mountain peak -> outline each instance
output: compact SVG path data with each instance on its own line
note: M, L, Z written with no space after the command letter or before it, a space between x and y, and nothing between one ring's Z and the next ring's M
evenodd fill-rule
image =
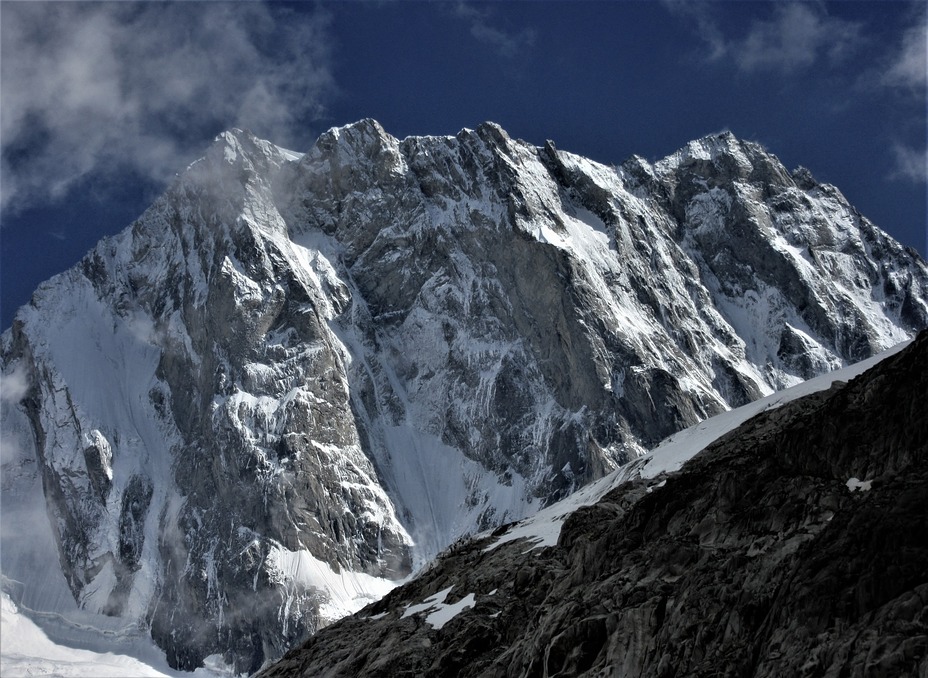
M791 175L798 187L804 190L809 190L820 185L813 175L810 170L805 167L800 165L792 171Z
M674 153L657 163L660 168L665 170L686 168L700 162L707 162L716 163L722 158L733 159L738 166L748 169L752 164L744 152L744 144L729 130L705 136L691 141Z
M349 140L373 136L377 137L392 138L378 121L372 118L366 118L341 126L331 127L327 132L337 139L345 138Z
M490 121L485 121L478 126L476 130L477 134L483 138L489 140L498 145L505 146L511 139L509 135L503 127L497 123Z
M34 375L29 400L21 405L2 398L5 437L11 423L32 474L0 499L29 496L39 499L47 538L2 543L2 552L36 554L3 564L3 575L41 588L28 562L55 563L68 600L79 600L84 612L142 620L173 665L192 669L212 653L233 657L238 671L253 671L313 630L383 592L460 537L521 518L622 465L688 424L886 348L928 324L928 269L829 192L798 192L758 147L725 134L698 139L664 162L617 170L548 145L541 153L489 122L456 136L393 138L373 119L327 130L301 159L243 130L229 130L128 230L99 246L68 274L55 278L2 343L1 371Z
M182 180L194 183L208 181L226 184L231 181L239 184L246 180L248 176L265 175L274 171L287 162L298 159L301 155L279 147L269 141L257 137L251 131L238 128L232 128L217 135L202 157L190 164Z
M777 157L760 144L740 139L729 131L722 131L691 141L682 148L654 164L655 171L666 178L675 175L698 175L705 179L711 179L715 182L727 183L737 180L784 186L793 184L790 174Z
M334 162L340 166L349 163L385 162L391 165L396 162L399 154L399 142L383 128L381 124L372 118L366 118L348 125L331 128L320 135L306 156L307 161Z

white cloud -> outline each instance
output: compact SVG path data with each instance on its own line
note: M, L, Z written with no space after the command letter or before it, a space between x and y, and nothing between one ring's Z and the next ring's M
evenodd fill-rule
M286 8L260 3L208 3L1 3L0 39L2 79L0 83L0 137L3 143L3 207L19 207L50 197L61 197L81 176L107 166L127 162L144 176L163 181L183 166L208 138L229 127L240 126L285 145L298 141L300 124L318 114L333 85L329 67L328 19L323 12L290 12Z
M887 86L910 88L914 90L924 90L928 79L928 16L922 14L913 26L903 34L901 43L883 76L882 83Z
M4 431L0 429L0 466L6 466L10 464L15 464L27 457L20 444L19 439L15 436L9 435ZM3 520L0 523L5 529L9 521ZM6 535L6 530L4 529L2 534Z
M833 63L839 62L853 50L860 37L861 25L828 15L810 3L776 4L773 16L768 20L755 21L744 39L733 44L730 49L733 58L740 69L746 71L772 70L786 73L809 67L824 58Z
M151 318L142 313L138 313L132 315L126 319L125 327L129 334L137 341L142 344L153 344L157 341L158 335L157 329Z
M719 4L686 0L663 0L663 5L672 14L691 25L708 49L707 60L716 61L725 57L730 58L739 70L746 72L772 71L786 74L810 67L826 60L831 63L839 63L858 46L862 28L860 24L828 15L821 5L808 2L786 2L769 5L758 3L758 7L773 7L771 15L749 21L743 34L736 37L724 32L717 16Z
M6 373L0 373L0 407L5 408L18 404L29 391L30 383L28 369L19 361ZM14 431L6 430L6 410L0 418L0 466L20 461L24 456L19 437Z
M920 183L928 181L928 151L924 149L917 149L897 142L892 148L896 166L890 178L902 179Z
M0 374L0 402L12 404L19 403L29 390L29 375L27 369L18 363L9 373Z
M502 56L509 58L514 58L533 46L536 39L536 32L530 28L525 28L517 32L505 30L492 24L492 15L489 9L480 9L472 4L460 3L455 6L455 14L469 22L471 35L477 40L491 47Z
M689 23L707 47L708 52L705 56L710 61L715 61L723 57L729 48L727 42L716 22L712 12L712 5L707 2L694 2L690 0L663 0L662 4L672 14L678 17L683 21Z
M899 110L908 110L914 104L916 112L911 127L925 129L925 95L928 65L928 15L920 5L912 15L913 23L901 36L898 42L890 48L886 57L880 61L882 67L874 78L872 73L862 80L862 85L870 90L875 83L881 96L892 93L903 95L896 99L899 103ZM923 146L914 146L898 139L892 144L893 166L888 178L923 184L928 182L928 150ZM898 129L895 136L902 137L902 129Z

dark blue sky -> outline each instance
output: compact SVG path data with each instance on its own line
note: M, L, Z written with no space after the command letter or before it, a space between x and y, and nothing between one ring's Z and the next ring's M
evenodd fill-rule
M668 2L452 2L227 3L0 3L0 106L3 208L0 217L0 326L9 327L16 309L40 282L72 265L103 236L121 231L221 130L237 125L294 150L306 150L325 128L373 116L393 135L448 134L493 119L514 136L538 144L552 138L559 148L617 165L634 152L650 159L663 157L694 138L723 129L764 144L790 168L803 164L820 180L835 183L858 209L905 244L926 253L926 6L924 2Z

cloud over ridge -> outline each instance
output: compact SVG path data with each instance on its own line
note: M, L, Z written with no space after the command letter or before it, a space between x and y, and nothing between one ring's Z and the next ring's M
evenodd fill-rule
M296 140L305 121L319 115L333 86L330 65L327 15L320 11L298 13L260 3L53 3L3 3L0 40L2 46L0 114L3 184L2 207L16 209L44 199L61 197L84 175L126 162L143 177L163 182L190 160L188 151L230 126L245 127L285 145Z

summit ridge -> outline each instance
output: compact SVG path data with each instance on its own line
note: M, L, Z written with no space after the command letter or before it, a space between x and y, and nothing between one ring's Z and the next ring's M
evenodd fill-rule
M91 613L137 621L165 652L172 666L190 670L217 653L240 671L254 671L325 624L358 609L422 566L457 538L521 519L639 457L668 436L701 420L885 350L928 326L928 265L853 209L837 189L790 171L762 147L727 134L706 137L653 164L635 157L614 168L547 145L536 148L489 122L451 136L394 138L372 119L325 131L304 155L237 130L226 132L143 215L119 235L102 240L79 264L42 285L0 339L2 374L22 384L23 398L3 401L3 432L16 454L4 455L3 515L35 509L42 539L4 536L3 576L25 583L26 599L62 614ZM54 562L55 603L39 600L33 573L38 562Z

